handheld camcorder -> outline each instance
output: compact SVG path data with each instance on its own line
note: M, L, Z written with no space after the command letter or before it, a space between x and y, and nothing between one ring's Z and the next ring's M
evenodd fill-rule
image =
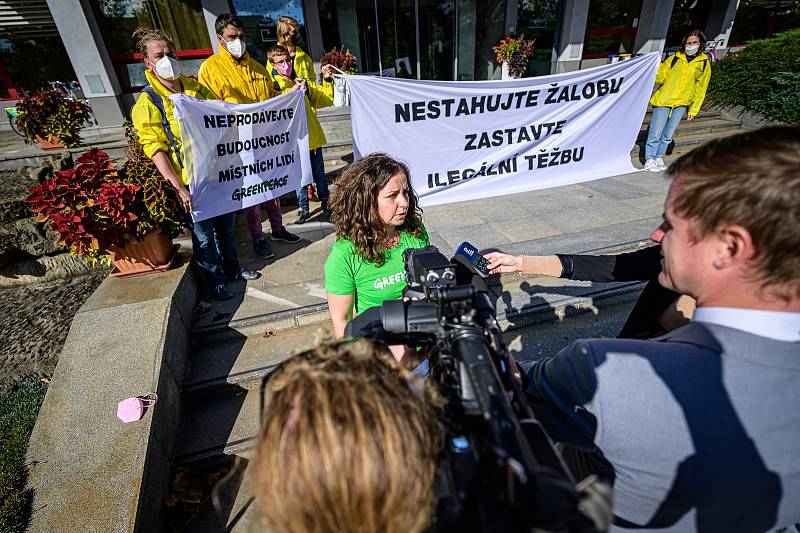
M530 408L520 385L514 378L488 289L467 258L457 255L450 262L433 245L426 248L406 250L404 254L405 272L409 290L406 294L420 299L403 301L389 301L358 316L347 325L345 335L370 338L388 344L406 344L427 350L431 378L445 398L446 447L438 476L435 529L441 531L529 531L533 528L555 531L595 531L593 524L578 511L579 496L572 477Z

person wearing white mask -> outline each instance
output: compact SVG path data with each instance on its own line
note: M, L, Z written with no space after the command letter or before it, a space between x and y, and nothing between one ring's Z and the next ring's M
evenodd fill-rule
M683 37L680 50L663 61L659 67L655 82L660 86L651 97L652 113L645 149L645 165L643 170L658 172L666 169L663 158L682 117L685 113L690 122L698 113L705 97L711 74L711 61L704 51L707 40L702 30L694 30Z
M213 98L236 104L250 104L264 101L278 94L273 88L273 83L265 67L253 58L246 50L244 25L241 19L234 15L225 13L218 16L214 23L220 50L204 61L199 70L198 80L214 94ZM262 227L261 206L265 206L271 227L271 239L292 244L300 242L300 237L289 232L284 227L279 199L271 199L260 205L256 205L243 209L256 256L262 259L270 259L276 255L267 242Z
M186 212L186 223L192 230L192 236L194 257L213 298L223 300L235 296L225 285L226 280L247 280L256 279L261 275L256 271L240 269L236 248L234 218L232 213L193 223L189 215L192 207L191 195L188 190L189 179L182 160L180 131L169 96L175 93L184 93L197 99L213 99L214 95L205 87L192 78L182 75L175 48L168 34L160 30L139 29L133 34L138 40L137 47L146 67L145 74L148 84L141 93L131 111L131 118L144 152L155 164L163 178L175 188L180 204ZM219 252L215 243L219 240Z

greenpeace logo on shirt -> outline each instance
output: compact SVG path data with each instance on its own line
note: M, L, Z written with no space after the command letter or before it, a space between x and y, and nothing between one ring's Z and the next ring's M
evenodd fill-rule
M373 286L376 289L382 289L394 284L399 283L403 283L406 281L404 272L399 272L395 274L385 277L378 278L374 281Z

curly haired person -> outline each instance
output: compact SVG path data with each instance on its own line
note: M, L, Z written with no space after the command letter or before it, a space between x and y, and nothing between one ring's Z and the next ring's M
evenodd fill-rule
M411 185L407 166L384 154L372 154L351 164L338 179L336 189L331 199L332 218L338 238L325 263L325 283L329 309L335 337L342 338L347 321L353 316L388 300L400 299L406 285L402 253L407 249L425 247L430 243L421 219L422 212L418 205L418 199ZM396 357L403 358L398 348L391 348Z
M265 391L265 404L255 466L255 502L267 530L288 533L337 531L345 533L416 533L426 530L431 516L438 454L443 442L443 431L439 416L440 401L431 386L422 384L375 343L361 339L353 342L327 343L292 358L270 378Z

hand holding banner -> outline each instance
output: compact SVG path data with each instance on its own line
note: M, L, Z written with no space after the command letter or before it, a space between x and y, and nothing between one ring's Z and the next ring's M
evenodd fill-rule
M299 189L311 181L307 123L303 92L293 92L253 104L234 104L221 101L209 101L199 100L180 93L171 96L181 133L185 168L189 178L189 189L192 196L192 220L199 221L248 207Z
M507 81L469 82L442 82L360 76L346 76L351 92L351 114L355 157L383 151L408 164L412 174L411 179L422 205L433 205L572 184L635 171L629 158L644 117L659 61L659 53L653 53L624 62L563 74Z

